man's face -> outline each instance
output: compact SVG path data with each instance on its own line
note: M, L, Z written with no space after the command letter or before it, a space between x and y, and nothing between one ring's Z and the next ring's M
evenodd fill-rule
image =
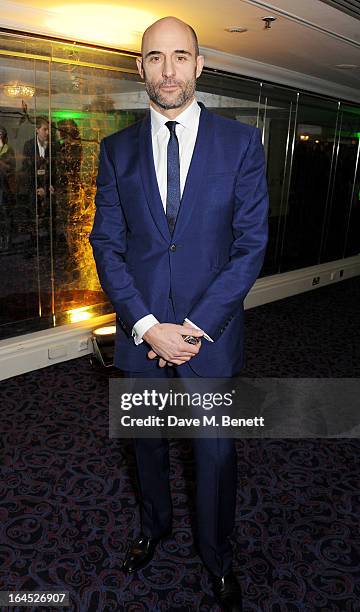
M151 101L161 109L166 110L183 108L194 98L196 79L201 73L204 60L202 56L195 57L195 51L194 42L190 31L184 24L174 21L156 23L147 33L143 42L142 59L137 58L138 71L145 82L145 87Z
M49 125L44 123L42 125L36 129L38 138L40 142L41 143L45 143L48 141L49 133Z

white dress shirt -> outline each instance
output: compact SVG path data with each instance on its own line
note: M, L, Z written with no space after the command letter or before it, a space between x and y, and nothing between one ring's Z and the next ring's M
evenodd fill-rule
M37 137L37 143L39 152L39 156L42 158L45 158L45 156L47 145L40 143L39 139Z
M180 193L182 197L185 184L196 141L201 109L195 99L184 111L174 118L178 123L176 130L179 146L180 172ZM171 133L165 124L170 120L151 106L150 105L152 142L153 155L156 174L159 190L165 213L166 213L167 185L167 147ZM153 325L159 322L151 313L143 317L135 323L132 332L135 344L137 345L143 342L142 337ZM187 319L184 320L198 329L197 325ZM213 341L210 337L204 334L205 339Z

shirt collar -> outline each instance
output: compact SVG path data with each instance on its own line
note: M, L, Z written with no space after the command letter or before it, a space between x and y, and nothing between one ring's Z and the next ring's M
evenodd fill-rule
M40 142L39 138L37 136L37 143L40 149L41 149L45 150L47 147L47 145L44 145L44 144Z
M194 100L191 104L174 119L175 120L184 127L192 130L196 130L198 126L199 118L201 109L196 100ZM150 105L151 122L152 134L154 137L165 124L169 119L162 114L157 111Z

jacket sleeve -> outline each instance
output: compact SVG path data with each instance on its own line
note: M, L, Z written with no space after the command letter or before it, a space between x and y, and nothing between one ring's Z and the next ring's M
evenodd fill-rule
M130 335L135 323L150 312L136 286L132 277L128 270L125 259L127 244L126 236L127 232L126 221L121 207L114 166L107 153L104 139L100 146L100 154L97 181L97 191L95 199L96 209L93 227L89 239L92 247L100 282L115 310L123 329Z
M265 160L260 131L256 128L253 133L239 170L235 187L235 198L232 225L234 239L232 244L229 261L221 270L188 314L187 318L194 322L203 329L216 341L224 331L227 325L241 307L242 303L261 270L265 253L268 235L268 199L265 168Z

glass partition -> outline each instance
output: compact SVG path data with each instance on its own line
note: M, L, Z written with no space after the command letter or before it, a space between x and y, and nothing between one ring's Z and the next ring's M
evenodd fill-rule
M146 104L143 85L137 82L134 75L107 69L79 65L68 63L57 62L52 64L51 79L51 118L55 133L52 151L53 165L56 170L56 214L54 228L55 314L57 323L66 320L66 313L70 313L73 318L100 308L105 298L101 291L88 238L93 223L99 144L103 137L127 126L144 115Z
M0 339L86 319L113 311L98 282L88 237L93 222L95 186L100 139L142 118L148 107L148 98L136 70L134 54L116 52L0 32L0 262L1 272L0 299ZM357 254L360 250L359 110L353 105L300 92L286 87L205 69L198 82L198 97L211 111L260 128L265 149L270 200L269 222L270 239L262 272L263 276Z
M260 95L258 116L259 116L258 126L262 131L263 142L267 161L267 175L269 194L269 240L262 275L272 274L280 271L284 249L284 234L288 213L288 205L295 136L295 131L299 97L297 93L280 87L262 83Z
M1 327L16 325L15 329L27 330L29 324L34 329L48 327L52 322L53 271L52 266L52 217L53 213L51 135L49 115L49 62L36 59L1 56L1 66L2 84L0 102L0 257L1 264L0 315ZM43 138L42 157L37 153L36 142L37 131Z
M335 157L333 177L330 196L329 209L324 232L324 238L322 246L321 261L330 261L359 253L360 221L359 217L360 207L359 190L360 191L358 162L359 158L360 126L360 116L356 110L341 103L335 145Z
M339 119L339 104L335 101L322 99L317 97L304 94L300 94L298 103L291 166L290 185L283 230L280 271L286 271L313 265L319 263L331 193L331 178L333 174L336 148L336 137Z

